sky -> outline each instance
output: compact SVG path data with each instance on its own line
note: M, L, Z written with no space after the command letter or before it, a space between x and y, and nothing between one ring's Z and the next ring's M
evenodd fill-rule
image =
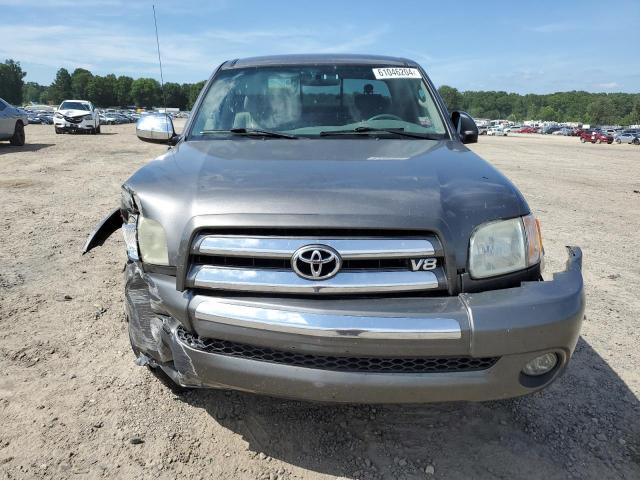
M214 0L200 2L189 0L101 0L0 0L0 62L9 57L19 61L27 73L26 80L50 85L58 68L85 68L95 73L159 78L153 19L152 2L156 7L165 82L192 82L207 79L218 64L227 59L250 56L293 53L365 53L408 57L421 63L436 85L448 84L462 90L502 90L521 93L544 93L573 90L600 92L640 92L640 1L480 1L437 2L429 1L370 1L325 0L318 2Z

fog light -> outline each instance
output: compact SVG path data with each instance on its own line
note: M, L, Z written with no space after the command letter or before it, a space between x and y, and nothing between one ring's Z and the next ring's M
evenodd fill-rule
M549 372L556 366L558 362L558 356L554 353L547 353L537 357L525 364L524 368L522 370L523 373L530 376L539 376Z

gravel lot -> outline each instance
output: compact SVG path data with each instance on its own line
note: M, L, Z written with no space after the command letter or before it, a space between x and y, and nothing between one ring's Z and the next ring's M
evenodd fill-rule
M113 237L101 248L82 258L79 252L89 232L108 210L119 203L119 185L145 161L163 152L165 147L136 141L133 125L103 127L103 136L55 135L51 126L30 125L26 128L28 145L20 149L0 143L0 478L117 478L329 479L338 477L364 479L577 478L640 479L640 361L638 323L640 311L640 146L580 144L576 138L530 136L484 137L473 149L499 167L517 184L542 222L547 252L547 275L564 267L564 244L582 245L588 306L581 339L568 373L545 392L515 400L477 404L465 403L410 406L331 406L301 403L232 392L172 390L146 369L135 366L128 342L122 304L122 267L126 257L120 234Z

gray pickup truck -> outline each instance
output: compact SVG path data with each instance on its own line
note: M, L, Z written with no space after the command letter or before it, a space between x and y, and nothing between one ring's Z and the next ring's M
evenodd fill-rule
M106 217L86 242L85 252L101 244L116 230L122 227L127 250L125 304L131 343L139 364L161 370L180 386L225 388L314 401L385 403L499 399L527 394L548 386L565 370L577 342L584 311L581 249L569 246L566 270L542 281L543 249L539 225L521 194L507 178L463 145L477 141L478 129L466 112L448 112L432 83L418 63L402 58L353 55L294 55L229 60L218 67L205 86L181 135L176 134L169 116L147 115L135 126L141 140L169 143L168 151L133 174L122 186L122 205Z

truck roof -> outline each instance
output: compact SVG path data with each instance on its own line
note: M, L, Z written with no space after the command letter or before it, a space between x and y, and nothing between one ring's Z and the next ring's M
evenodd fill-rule
M227 69L251 67L281 65L295 65L306 64L310 65L333 64L383 65L404 67L413 66L417 66L416 62L405 58L373 55L351 54L293 54L289 55L282 55L251 57L240 59L229 60L222 65L221 69Z

